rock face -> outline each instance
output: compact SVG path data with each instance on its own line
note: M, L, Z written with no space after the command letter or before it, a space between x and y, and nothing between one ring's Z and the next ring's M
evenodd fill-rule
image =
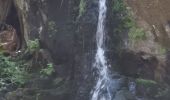
M168 38L169 30L169 13L165 13L169 11L168 6L165 4L169 4L170 3L168 0L160 1L162 0L151 1L143 0L139 1L133 0L127 0L126 2L132 13L138 26L142 28L145 32L145 39L141 40L138 40L134 42L131 42L131 39L128 45L128 48L136 53L140 53L143 55L140 55L141 58L146 61L150 59L150 57L154 57L155 58L155 65L153 59L147 63L154 64L154 65L149 65L150 67L152 66L156 66L150 70L148 68L148 73L152 74L151 73L153 72L151 70L153 70L155 74L154 73L155 80L165 81L168 74L166 71L168 71L168 66L166 63L168 60L166 56L167 56L169 48L169 42L168 42L170 39ZM142 63L136 66L143 66L144 69L145 64L140 61L136 61ZM146 75L146 76L150 76L151 75Z
M3 1L2 0L0 1L1 3L0 7L1 5L0 12L1 10L0 19L2 21L4 21L7 16L8 13L10 8L11 2L10 0Z
M46 99L55 100L79 100L89 100L91 94L90 93L95 81L93 77L93 71L92 66L96 50L95 40L95 36L98 19L98 0L0 0L0 21L3 21L13 26L16 30L18 34L17 35L22 42L21 48L24 48L29 40L39 39L41 48L42 58L47 59L54 63L55 71L54 75L48 79L35 78L23 88L10 92L6 94L6 100L48 100ZM149 32L146 35L147 39L136 42L128 42L128 30L124 29L117 33L116 31L119 27L119 24L123 23L121 19L123 15L122 13L114 11L112 6L115 0L107 0L108 11L106 25L107 30L106 45L107 48L106 53L108 60L114 70L117 69L120 74L126 76L126 78L134 80L138 78L143 78L149 80L154 80L158 82L162 82L166 84L163 88L156 85L155 89L161 89L161 91L155 90L162 93L152 98L169 100L167 95L169 91L165 89L166 85L170 83L170 79L169 75L170 71L169 64L169 53L164 52L163 47L168 50L169 48L169 15L165 13L170 11L166 8L170 2L167 0L162 1L160 0L151 1L145 0L127 0L127 2L134 12L135 8L139 13L134 14L137 18L136 20L140 27L143 27L144 31ZM129 92L127 82L123 82L125 89L121 89L115 93L115 100L136 100L135 95ZM152 88L139 85L136 86L136 94L147 98ZM159 16L158 10L164 16L163 18ZM158 8L154 6L160 4ZM147 91L147 95L143 93ZM151 21L150 18L154 18ZM115 65L119 67L114 67ZM151 81L150 83L155 83Z
M169 48L169 31L169 20L170 14L168 13L169 11L169 7L168 5L170 2L169 0L160 1L162 0L149 1L145 0L140 1L132 0L127 0L127 2L132 9L135 15L136 15L136 19L137 19L139 24L140 24L143 28L144 26L146 31L150 31L152 30L151 34L152 34L156 41ZM147 27L146 25L147 23ZM146 24L143 24L144 23Z
M5 17L11 14L9 9L13 6L17 11L15 14L19 20L18 19L19 26L18 31L20 31L19 37L20 35L24 46L26 45L28 40L33 40L37 38L39 39L41 44L41 48L46 49L49 53L55 65L56 73L55 71L56 76L64 78L65 82L69 82L68 88L73 91L69 96L64 93L59 98L59 95L45 94L44 98L55 97L50 100L57 98L60 100L64 100L68 98L75 100L87 100L89 94L92 86L92 77L86 76L90 73L91 75L92 73L91 67L95 51L95 36L97 24L98 14L98 1L96 0L93 1L89 0L84 0L85 4L85 8L83 8L84 11L83 16L79 16L80 11L79 10L80 1L74 0L67 1L65 0L25 0L21 1L17 0L0 0L0 4L4 4L1 9L2 13L1 17L1 21L9 22L10 25L14 22L7 20L14 17ZM25 99L31 100L36 98L36 96L31 96L27 95L27 90L21 89L22 90L17 90L13 92L6 95L7 100L12 100L12 98L20 99L24 98ZM34 94L38 94L37 90L33 90ZM17 93L17 91L26 91L21 93L22 92ZM61 91L62 87L61 89L53 92ZM43 98L43 96L40 95L40 98ZM2 9L8 9L6 11ZM33 85L31 88L35 88ZM88 84L85 83L88 82Z
M133 0L126 0L126 1L128 8L132 14L137 25L139 27L145 32L145 39L132 40L130 36L128 36L128 42L124 51L121 52L118 65L119 65L120 73L121 73L127 76L132 77L136 79L140 78L152 80L162 84L159 88L160 85L152 87L153 86L147 87L149 86L142 86L138 84L137 88L137 95L144 95L141 97L146 97L146 98L155 100L160 99L167 100L170 98L166 96L167 92L165 92L164 96L159 96L163 94L157 95L158 91L161 92L160 88L164 90L166 86L168 92L169 82L169 62L169 57L168 59L169 51L169 32L169 14L169 10L169 6L166 5L170 3L168 0L160 1L162 0L149 1L151 0L139 0L141 1ZM146 95L141 93L145 91ZM155 90L151 92L151 90Z

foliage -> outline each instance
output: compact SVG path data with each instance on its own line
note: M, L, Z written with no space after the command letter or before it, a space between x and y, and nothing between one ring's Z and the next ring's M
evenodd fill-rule
M128 36L131 41L136 40L134 41L138 40L142 40L146 38L146 36L144 30L138 27L137 26L134 19L133 18L132 14L131 13L126 7L126 5L125 5L123 0L114 0L114 4L113 9L114 13L117 13L121 15L118 15L121 21L120 22L116 30L114 31L119 33L122 32L124 30L128 30Z
M25 70L23 65L22 62L18 62L18 63L11 60L10 58L6 57L4 57L1 53L0 56L0 73L1 71L0 76L0 86L1 88L8 84L10 84L23 85L28 79L29 78L27 73L26 70Z
M79 18L83 15L85 11L86 3L84 0L80 0L79 9L79 14L78 18Z
M149 86L156 85L158 83L152 80L143 79L139 78L140 79L136 79L136 83L140 85L143 85L147 87Z
M133 40L142 40L146 38L145 32L141 29L136 27L137 26L132 26L130 29L128 34L130 39Z
M168 87L164 87L166 88L159 88L158 91L157 95L154 97L159 97L157 98L162 97L168 97L169 98L170 97L169 92L170 94L170 88Z
M114 46L110 48L113 49L116 51L120 51L120 50L124 45L125 42L124 41L125 39L123 38L127 37L127 28L125 26L126 13L126 6L124 4L123 0L111 0L110 4L108 5L111 5L112 9L111 8L111 12L109 12L110 15L108 16L111 16L109 20L113 22L108 24L110 24L109 26L110 28L108 29L112 29L109 31L113 33L114 34L109 34L112 36L109 36L115 39L111 39L111 44Z
M159 54L165 54L167 51L168 50L164 47L160 47L159 50Z
M50 63L46 65L48 66L47 67L43 69L42 68L40 72L42 76L47 76L51 75L54 71L53 65L54 64Z
M28 40L27 45L28 52L29 51L31 52L39 50L40 46L39 44L39 40L37 39L33 40Z
M126 6L124 4L123 0L114 0L114 6L112 7L113 11L118 12L125 11L126 10Z
M54 21L49 21L48 24L48 31L50 31L57 32L56 25Z
M58 32L56 23L53 21L48 21L48 30L50 39L52 37L53 37L54 34Z

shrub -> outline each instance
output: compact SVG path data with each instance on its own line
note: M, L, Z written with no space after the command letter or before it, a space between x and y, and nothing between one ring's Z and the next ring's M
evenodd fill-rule
M9 57L4 57L1 53L0 56L0 73L1 71L0 76L0 86L1 88L8 84L10 84L23 85L28 79L29 78L27 73L26 70L25 70L23 65L22 62L16 62L12 61Z
M126 7L126 6L123 1L124 0L114 0L113 12L116 14L118 14L119 17L121 21L120 21L119 25L118 25L116 30L114 31L120 33L124 31L122 30L128 30L128 36L130 41L142 40L146 38L146 35L143 29L139 28L136 24L134 19L133 18L132 13L131 15L131 11L129 11Z
M42 68L40 72L43 77L48 76L50 76L54 71L53 65L54 64L51 63L47 64L47 67L43 69Z
M114 2L114 6L112 7L113 11L118 12L125 11L126 10L126 6L124 4L123 0L114 0L113 4Z
M33 40L28 40L27 45L27 49L30 53L31 52L39 50L40 46L39 44L39 40L37 39Z
M146 38L145 32L141 29L136 27L137 26L132 26L129 31L129 34L128 35L131 40L142 40Z
M54 22L56 21L48 21L48 29L49 37L51 38L58 32L56 23Z
M79 14L78 18L79 18L83 15L85 11L86 3L84 0L81 0L79 4Z

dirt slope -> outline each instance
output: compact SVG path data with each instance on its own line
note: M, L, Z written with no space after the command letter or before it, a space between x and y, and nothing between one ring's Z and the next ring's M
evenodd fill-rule
M151 31L154 36L157 43L158 42L165 46L169 48L170 46L170 14L170 0L126 0L127 3L130 7L136 16L136 18L139 24L144 23L142 22L148 23L146 24L150 26L148 27L147 25L147 31ZM146 25L142 25L140 26L146 27Z

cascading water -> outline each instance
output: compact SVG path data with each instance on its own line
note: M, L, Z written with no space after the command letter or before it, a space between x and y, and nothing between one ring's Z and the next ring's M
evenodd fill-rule
M106 34L105 29L105 25L106 15L107 11L106 0L99 0L99 10L98 25L96 35L97 51L95 58L95 62L93 66L93 67L98 70L97 71L98 76L97 78L97 82L95 86L93 92L92 90L92 95L91 100L112 100L112 92L113 94L112 90L113 86L111 85L114 85L115 81L112 80L109 74L108 66L110 66L107 63L105 56L105 32Z

